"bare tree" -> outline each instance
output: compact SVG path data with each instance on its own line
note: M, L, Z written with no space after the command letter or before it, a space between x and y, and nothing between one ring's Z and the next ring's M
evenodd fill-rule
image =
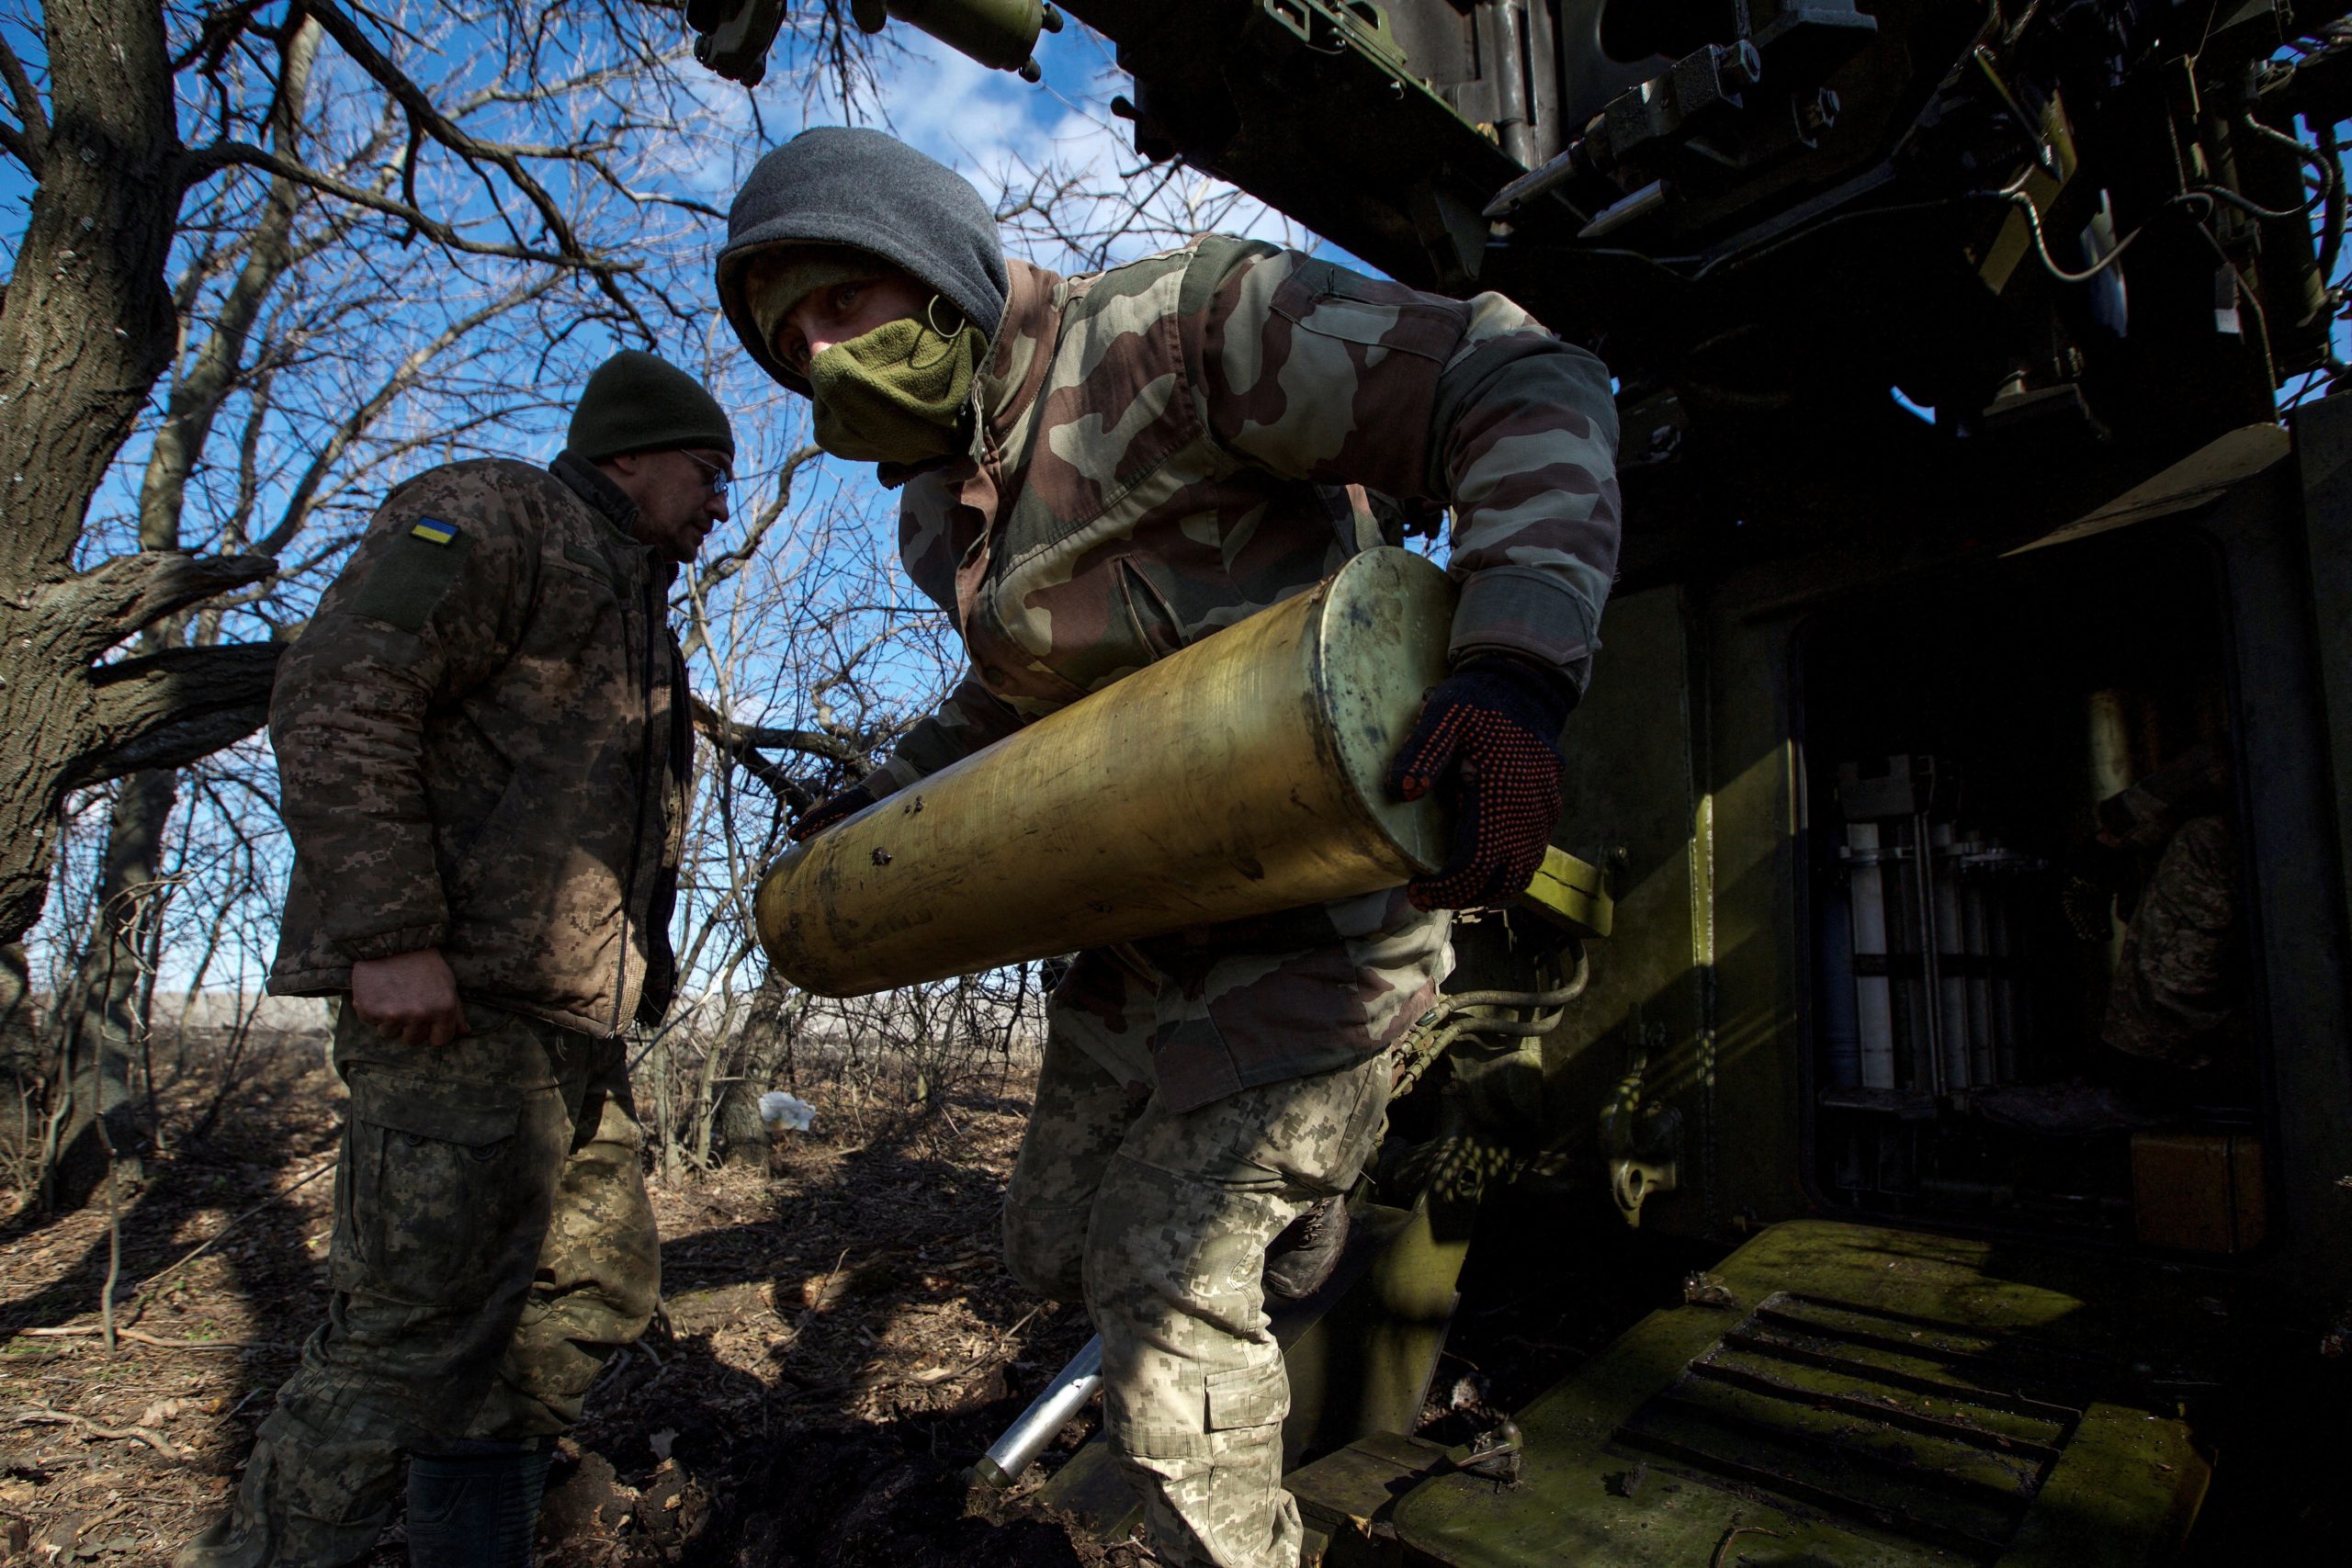
M156 534L141 550L94 556L85 531L111 468L183 342L183 325L213 277L231 273L206 347L176 380L141 516L168 516L231 384L264 369L243 351L298 245L294 215L305 197L329 198L345 211L308 237L336 252L355 240L429 253L463 288L525 268L560 279L578 315L651 340L655 319L686 316L635 245L650 207L711 212L689 196L649 192L628 144L662 130L618 85L676 52L658 13L598 12L592 34L565 34L563 15L514 5L475 19L471 57L436 53L431 17L366 18L328 0L294 0L280 9L230 0L191 16L140 0L43 0L40 19L46 58L28 62L0 39L0 69L15 123L0 123L0 144L36 181L0 320L0 718L15 750L0 774L0 942L22 936L43 902L54 814L65 790L188 761L251 731L260 720L277 649L268 640L125 646L189 607L267 581L288 537L248 536L242 547L193 550ZM302 134L306 88L329 67L345 91L373 100L356 140ZM222 201L220 183L243 170L263 175L257 200ZM439 82L410 70L407 56L440 70Z
M372 13L322 0L226 0L189 12L118 0L47 0L37 17L43 52L20 56L0 34L0 144L34 179L0 319L0 719L15 750L0 773L0 1018L20 1017L30 973L15 942L40 913L63 802L96 787L86 892L51 1015L47 1101L74 1189L87 1187L98 1143L136 1149L129 1060L143 982L137 932L150 936L182 765L250 734L263 719L277 652L392 476L428 462L499 449L553 410L616 337L649 344L703 324L702 243L716 212L688 175L744 162L755 133L727 109L736 90L677 69L686 37L675 16L629 4L457 11L416 1ZM266 779L242 807L272 803ZM92 1137L100 1111L121 1136Z

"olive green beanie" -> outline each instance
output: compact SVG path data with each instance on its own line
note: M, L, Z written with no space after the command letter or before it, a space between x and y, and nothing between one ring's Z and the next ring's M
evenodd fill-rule
M583 459L594 460L633 452L683 448L710 448L734 457L735 444L727 412L698 380L657 356L639 350L625 350L609 358L592 374L571 419L566 446Z

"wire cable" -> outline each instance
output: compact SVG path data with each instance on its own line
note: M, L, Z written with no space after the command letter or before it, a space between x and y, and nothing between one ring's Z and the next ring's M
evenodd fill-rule
M2266 208L2238 193L2221 186L2208 185L2194 187L2194 193L2206 195L2264 221L2281 221L2307 216L2315 209L2316 202L2297 209L2275 209Z
M2324 158L2320 149L2259 121L2249 113L2240 116L2239 123L2262 138L2284 146L2318 174L2320 195L2323 199L2335 188L2337 172L2332 158ZM2303 210L2310 211L2314 204L2307 204Z
M2154 215L2137 226L2090 267L2077 271L2060 266L2050 251L2038 208L2020 185L2014 185L2000 191L1978 194L1995 197L2020 209L2025 213L2039 259L2046 271L2056 280L2073 284L2086 283L2114 265L2154 222ZM2158 208L2159 212L2176 206L2190 206L2204 200L2210 215L2210 190L2197 190L2170 197ZM2203 231L2201 218L2198 226Z

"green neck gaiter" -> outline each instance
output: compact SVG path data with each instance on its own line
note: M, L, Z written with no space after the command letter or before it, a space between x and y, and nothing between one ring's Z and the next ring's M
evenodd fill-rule
M963 418L986 339L978 327L967 324L951 337L944 337L921 319L901 319L822 351L809 364L816 440L827 452L844 458L910 465L963 453L971 438Z

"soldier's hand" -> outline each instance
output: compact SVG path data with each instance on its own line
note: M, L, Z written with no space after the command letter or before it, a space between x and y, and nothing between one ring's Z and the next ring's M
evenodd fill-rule
M1560 763L1555 743L1571 703L1562 678L1506 655L1469 660L1426 695L1419 717L1391 766L1387 783L1392 795L1409 801L1438 790L1454 813L1447 861L1437 872L1408 885L1411 902L1424 909L1480 908L1498 904L1525 889L1543 862L1560 807Z
M351 1005L363 1021L381 1033L414 1047L443 1048L469 1030L451 969L437 949L424 949L382 959L356 961L351 970Z
M808 807L791 822L787 829L788 835L795 842L806 840L825 828L862 810L881 797L864 782L825 797Z

